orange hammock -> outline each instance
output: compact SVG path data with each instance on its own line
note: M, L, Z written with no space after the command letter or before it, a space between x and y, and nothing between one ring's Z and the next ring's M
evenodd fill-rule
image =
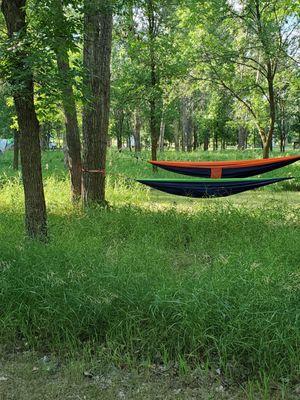
M250 160L226 161L208 161L198 162L176 161L150 161L150 163L166 170L186 175L217 179L222 178L240 178L252 176L271 171L285 166L300 160L300 155L294 156L274 158Z

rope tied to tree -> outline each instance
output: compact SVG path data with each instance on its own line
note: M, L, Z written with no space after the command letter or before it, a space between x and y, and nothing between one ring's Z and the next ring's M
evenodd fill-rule
M87 169L83 168L82 171L84 173L99 173L103 175L105 175L105 169Z

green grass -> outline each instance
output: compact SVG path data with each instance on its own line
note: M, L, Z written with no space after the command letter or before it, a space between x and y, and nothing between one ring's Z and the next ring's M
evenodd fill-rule
M0 342L7 347L27 342L30 347L40 351L67 352L88 348L94 354L101 352L118 364L168 363L176 361L184 367L208 366L221 369L222 373L239 381L258 379L269 382L296 382L300 373L300 269L300 215L298 181L288 189L289 182L253 192L224 199L179 199L173 196L160 195L129 179L153 176L151 166L127 153L110 152L108 163L108 197L111 207L107 209L96 208L85 211L71 205L67 174L63 167L63 156L57 152L49 152L43 159L45 186L49 219L50 242L46 245L28 241L23 234L23 195L19 177L10 169L11 155L7 153L0 161ZM300 168L298 163L265 176L299 176ZM161 170L157 175L161 178L175 176ZM174 153L168 153L165 158L174 157ZM233 158L233 153L228 153L227 158ZM221 153L216 158L226 157Z

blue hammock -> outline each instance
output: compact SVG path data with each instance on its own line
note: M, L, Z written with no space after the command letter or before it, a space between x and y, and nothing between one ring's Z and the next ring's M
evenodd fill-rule
M279 178L261 179L257 178L249 179L188 179L142 179L137 181L150 187L167 193L181 196L185 196L197 198L218 197L223 197L239 193L286 180L293 179L289 177L287 178Z

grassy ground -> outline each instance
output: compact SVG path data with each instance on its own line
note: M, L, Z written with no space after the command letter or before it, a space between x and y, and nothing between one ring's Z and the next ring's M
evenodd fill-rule
M112 385L117 390L125 368L132 389L124 392L125 398L177 398L220 398L294 398L300 379L299 351L300 337L300 275L299 266L300 254L299 179L294 181L223 199L205 200L184 199L152 192L128 178L152 176L151 166L127 153L121 154L111 151L108 163L108 197L111 207L105 210L97 208L86 211L71 205L67 177L61 153L51 152L44 156L43 164L51 241L46 246L25 240L23 232L23 198L20 177L11 170L11 154L5 154L0 160L0 342L3 349L3 374L17 376L18 385L11 379L0 381L4 398L25 398L13 394L13 389L26 392L26 370L44 354L67 359L54 375L64 393L56 396L55 391L48 398L76 398L72 393L81 390L99 390L97 367L91 378L82 377L83 362L78 383L81 389L73 389L76 379L69 382L65 375L82 352L88 355L88 363L100 359L102 366L113 364L119 368ZM272 176L300 176L299 163L267 175ZM204 393L183 392L193 388L193 374L201 371L201 380L195 386ZM47 377L40 368L31 378L33 386ZM155 375L158 368L175 370L171 377L163 373L157 382ZM237 153L219 153L209 158L240 158ZM149 384L146 389L142 396L134 391L145 383ZM103 399L118 398L112 388L112 394L103 392ZM179 392L174 393L170 382L177 382ZM19 355L8 357L17 347ZM175 157L175 153L166 153L165 158ZM41 394L33 396L27 398L46 398ZM192 158L201 158L203 154L193 154ZM159 177L172 175L161 171ZM152 365L155 371L147 377ZM242 154L246 158L256 154ZM242 385L244 389L236 389L236 385ZM88 394L92 400L97 394ZM132 373L139 368L144 372ZM165 397L158 397L165 391Z

